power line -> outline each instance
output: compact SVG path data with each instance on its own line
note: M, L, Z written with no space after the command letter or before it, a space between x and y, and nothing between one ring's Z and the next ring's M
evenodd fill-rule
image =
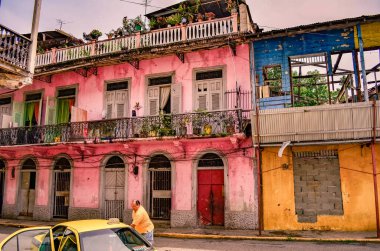
M165 8L167 7L162 7L149 4L147 3L152 1L147 0L144 0L143 4L142 2L137 2L126 0L118 0L120 1L134 4L142 6L143 6L147 7L146 6L155 8L160 9Z

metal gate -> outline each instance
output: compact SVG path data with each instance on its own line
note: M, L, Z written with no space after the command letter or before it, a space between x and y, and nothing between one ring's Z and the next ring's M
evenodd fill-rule
M169 159L162 155L158 155L153 157L149 165L149 173L150 181L149 185L150 189L150 211L152 218L159 219L170 220L171 204L171 165Z
M68 212L70 196L70 174L71 174L70 170L66 170L64 171L55 171L54 174L54 185L55 183L54 192L54 208L53 217L64 218L68 218Z
M123 219L124 205L124 195L125 177L125 173L124 168L106 168L105 171L105 214L104 216L106 219L111 218L116 218Z
M68 218L68 210L70 202L70 185L71 169L71 165L67 158L61 158L56 161L54 168L54 197L53 213L53 217L62 218Z

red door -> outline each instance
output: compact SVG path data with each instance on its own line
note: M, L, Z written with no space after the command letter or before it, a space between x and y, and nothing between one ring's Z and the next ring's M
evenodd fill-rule
M223 194L224 186L224 170L198 170L198 188L197 209L198 213L199 221L201 225L224 225L224 192Z

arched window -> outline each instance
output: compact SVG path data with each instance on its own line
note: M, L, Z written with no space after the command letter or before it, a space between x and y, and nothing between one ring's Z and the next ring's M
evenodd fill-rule
M107 162L105 166L105 168L125 168L125 165L123 160L118 156L112 156Z
M36 169L36 165L33 159L29 158L30 159L25 160L22 166L22 168L23 170L27 170Z
M152 157L150 162L149 164L149 168L155 168L153 169L162 168L171 168L170 160L165 156L163 155L157 155L153 157Z
M57 160L54 167L55 170L58 170L71 169L71 165L68 159L66 158L61 158Z
M224 164L221 158L217 154L213 153L205 153L200 159L198 163L198 167L223 167L224 165Z

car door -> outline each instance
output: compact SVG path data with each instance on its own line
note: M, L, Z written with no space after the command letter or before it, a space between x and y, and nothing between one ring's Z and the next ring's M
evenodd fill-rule
M70 228L66 228L66 230L65 230L61 241L59 247L58 251L76 251L80 250L79 247L78 235L72 230Z
M51 238L51 227L45 226L35 227L22 229L17 231L10 235L6 238L0 243L0 251L24 251L28 250L37 251L52 251L51 246L42 244L45 239L45 243L51 243L52 239Z

